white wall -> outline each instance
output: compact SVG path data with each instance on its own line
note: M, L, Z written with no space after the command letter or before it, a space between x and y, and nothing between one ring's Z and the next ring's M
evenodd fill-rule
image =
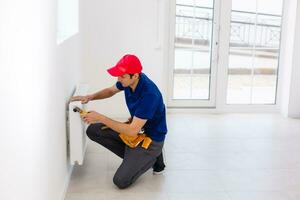
M285 2L284 9L282 39L282 43L280 61L280 73L282 73L282 80L279 82L282 83L281 92L282 103L281 107L281 111L284 116L293 117L300 117L300 86L300 77L299 79L300 71L300 59L299 55L300 49L300 9L299 5L296 0L286 0Z
M164 0L132 0L128 1L118 0L106 0L102 1L94 0L86 0L83 4L82 27L84 37L83 58L84 67L82 73L83 77L82 81L90 84L91 88L90 93L95 92L105 87L110 86L115 83L116 79L110 76L105 70L113 65L126 53L134 53L140 57L146 74L157 83L163 94L165 102L167 96L169 72L168 67L169 29L169 25L168 21L170 9L170 1ZM297 56L300 46L295 44L298 42L299 28L295 29L296 21L295 19L297 6L297 0L286 0L285 6L282 39L282 48L280 60L280 73L283 75L279 78L282 85L280 92L281 97L281 110L284 115L289 116L300 116L299 102L300 92L297 86L300 80L298 76L299 65L297 65L299 56ZM119 94L111 99L93 102L88 106L92 109L112 117L124 117L128 116L128 112L125 103L123 94ZM157 20L157 13L159 13L159 20Z
M291 92L290 97L289 116L291 117L295 117L300 118L300 56L299 58L300 52L300 5L298 1L296 8L297 17L296 15L295 34L296 36L294 42L293 62L293 66L291 76L291 89L290 87Z
M281 53L279 63L280 67L279 71L282 75L282 80L279 80L281 84L281 103L282 101L281 110L282 112L286 117L288 114L290 87L291 80L290 79L291 75L293 52L293 46L295 30L295 21L297 0L286 0L284 4L282 27L281 42Z
M166 51L168 40L164 34L169 25L166 22L166 16L169 8L168 1L162 0L132 0L128 1L120 0L107 0L103 1L93 0L85 0L83 7L83 16L84 52L84 61L83 82L88 82L91 86L91 92L97 91L105 87L111 86L116 82L116 78L111 77L105 70L115 64L124 54L129 53L135 54L140 58L146 74L155 81L166 99L167 82ZM100 112L112 117L124 117L128 116L128 112L125 103L123 94L119 94L111 99L94 102L90 105L91 109L95 109ZM158 14L159 20L156 19ZM156 33L159 29L159 34Z
M11 0L1 0L0 5L0 87L1 123L0 158L1 162L0 169L0 199L11 200L18 200L22 199L31 200L57 200L62 198L64 187L70 168L67 159L65 116L66 102L79 79L80 57L80 38L78 34L60 46L56 46L56 1L50 0L29 0L25 1Z

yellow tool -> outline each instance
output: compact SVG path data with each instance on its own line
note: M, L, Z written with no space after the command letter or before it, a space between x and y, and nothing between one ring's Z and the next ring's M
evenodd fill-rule
M152 139L145 134L139 134L135 136L129 136L123 133L120 133L119 136L125 144L132 148L134 148L138 146L141 142L143 142L142 145L143 148L148 149L152 141ZM79 112L81 117L87 114L88 112L78 107L74 107L73 110L75 112ZM102 130L108 129L108 127L106 126L102 126L101 129Z
M88 112L76 106L73 108L74 113L75 112L79 112L79 113L81 117L87 114Z

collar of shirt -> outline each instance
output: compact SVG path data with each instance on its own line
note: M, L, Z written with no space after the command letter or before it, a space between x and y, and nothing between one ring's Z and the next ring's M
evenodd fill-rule
M131 88L129 88L130 93L128 94L136 96L140 96L141 93L143 88L144 82L144 75L145 74L141 73L140 78L136 87L133 93Z

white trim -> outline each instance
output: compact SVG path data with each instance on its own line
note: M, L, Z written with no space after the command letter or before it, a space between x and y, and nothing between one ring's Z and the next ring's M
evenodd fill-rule
M70 165L70 168L66 177L65 178L64 184L60 198L61 200L65 200L67 194L68 188L70 181L74 166L72 165Z
M277 77L277 87L276 100L276 104L279 108L281 113L282 113L282 102L283 102L282 98L283 92L283 88L284 72L285 68L282 61L284 58L284 51L283 53L284 47L284 40L282 39L283 33L284 22L286 13L285 12L286 1L283 1L282 4L282 13L281 24L280 39L279 52Z
M227 74L229 62L229 50L231 14L232 2L231 0L215 0L214 11L214 22L218 21L218 25L214 24L214 33L217 37L212 40L218 41L218 46L212 52L216 53L212 60L217 63L217 67L211 69L216 71L211 74L214 74L215 83L211 84L210 92L214 92L215 99L211 102L203 100L202 101L196 100L180 100L175 102L172 100L173 92L173 76L174 56L175 18L174 14L176 13L176 0L170 0L170 7L169 22L170 20L168 59L168 73L169 71L168 80L167 107L172 110L189 111L189 108L195 108L197 113L202 108L201 112L217 113L226 112L280 112L282 102L281 98L282 90L282 76L283 66L279 65L278 68L278 74L276 98L276 104L272 105L258 105L254 104L248 105L241 104L237 105L230 105L226 103L227 97L228 74ZM282 49L282 42L280 46L280 52ZM215 88L212 87L213 84Z
M173 75L174 57L174 50L175 26L175 17L174 13L176 13L176 0L170 0L170 12L168 18L170 24L169 27L169 34L168 53L168 66L167 64L168 70L168 87L167 92L168 90L167 97L167 105L171 105L173 103L169 100L172 99L173 93L173 86L172 88L173 82Z
M214 0L214 9L213 14L214 12L213 23L213 33L212 42L213 44L211 49L212 53L211 62L211 72L210 87L210 91L211 105L212 103L215 107L216 105L216 97L217 77L219 58L219 48L220 24L220 10L221 0Z
M213 28L212 43L213 43L211 51L212 51L211 60L210 95L210 100L199 100L193 99L183 100L173 99L173 85L174 77L173 73L174 59L175 61L174 54L174 49L175 51L174 45L175 31L176 17L175 19L176 11L176 0L170 0L170 9L169 20L170 24L169 35L168 70L168 84L167 105L174 107L215 107L216 92L214 88L216 87L217 73L218 53L219 21L219 0L214 0L214 7Z
M265 104L235 104L231 105L226 103L227 101L228 72L227 74L229 63L229 56L230 31L231 16L232 0L222 0L221 4L220 19L220 32L219 36L220 40L219 49L219 61L217 69L218 69L218 77L216 86L217 86L216 90L217 94L216 99L216 112L276 112L280 112L281 101L280 96L281 92L282 66L278 65L278 69L279 71L278 76L276 98L276 104L271 105ZM279 47L281 52L281 45L280 47Z
M212 108L208 108L190 107L180 108L168 107L167 112L169 114L188 114L193 113L197 114L202 113L219 114L226 113L280 113L280 109L276 106L272 105L248 105L247 107L243 105L236 105L230 106L232 105L225 107L221 108L223 109Z
M229 51L230 32L231 14L231 8L232 4L231 0L222 0L220 7L220 20L219 46L219 60L217 70L218 68L217 78L218 76L216 87L216 108L223 110L224 110L226 106L227 90L227 86L228 78L227 74L229 61L229 55L228 57Z

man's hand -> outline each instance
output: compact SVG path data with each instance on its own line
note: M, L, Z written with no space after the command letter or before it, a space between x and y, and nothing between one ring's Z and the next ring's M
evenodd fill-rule
M133 119L132 117L129 117L126 122L123 123L127 124L131 124L131 123Z
M88 113L82 116L83 121L88 124L91 124L98 123L102 122L102 120L104 116L104 115L101 114L94 111L89 111Z
M87 103L93 99L93 95L88 95L84 96L75 96L71 97L70 101L72 102L73 101L81 101L82 104L86 104Z

